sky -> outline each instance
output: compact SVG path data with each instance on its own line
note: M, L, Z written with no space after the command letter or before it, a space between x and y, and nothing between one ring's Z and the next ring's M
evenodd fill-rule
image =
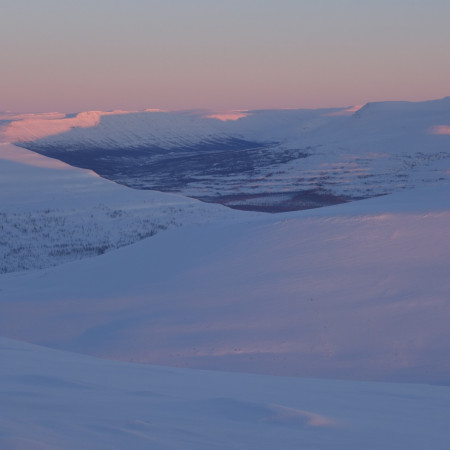
M450 2L444 0L137 0L2 0L0 7L0 111L28 112L49 111L72 112L88 110L139 110L147 108L176 109L210 109L217 111L240 109L340 107L362 104L371 101L402 100L418 101L450 96Z

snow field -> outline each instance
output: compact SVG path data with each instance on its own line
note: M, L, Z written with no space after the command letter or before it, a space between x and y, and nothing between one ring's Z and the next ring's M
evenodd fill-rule
M278 215L266 215L248 221L176 228L102 256L63 265L51 269L3 276L3 290L0 294L0 333L5 336L112 359L207 369L256 372L281 375L369 380L423 382L445 384L449 382L450 354L448 334L450 278L448 274L450 213L446 207L449 192L441 189L440 197L433 190L379 198L324 209Z
M132 190L7 143L11 140L46 138L56 144L71 136L91 144L110 134L109 144L122 145L121 139L147 143L149 115L90 112L68 118L58 114L4 118L0 148L0 273L0 298L0 449L101 449L105 448L210 449L437 449L448 449L450 412L450 339L448 325L450 318L450 213L448 177L448 98L438 102L369 104L352 116L336 115L339 111L250 112L236 122L201 121L192 114L161 114L150 134L155 143L173 146L188 144L231 132L251 138L288 139L284 144L310 148L314 153L304 166L301 161L277 169L272 187L321 181L349 193L401 193L320 209L275 215L238 212L174 195ZM125 119L127 132L120 134L117 124ZM44 348L11 339L17 339L65 350ZM159 368L130 361L171 366ZM70 351L121 361L93 358Z
M450 395L450 388L422 385L331 381L199 371L112 362L38 347L2 338L0 342L0 355L5 364L0 365L0 391L2 402L0 413L0 447L7 449L100 449L109 448L209 450L218 449L285 449L308 448L320 450L341 448L351 450L406 449L411 450L428 448L443 450L447 448Z

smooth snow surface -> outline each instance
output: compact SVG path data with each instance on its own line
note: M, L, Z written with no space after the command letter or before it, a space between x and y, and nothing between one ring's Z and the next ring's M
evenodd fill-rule
M315 380L197 371L118 363L38 347L0 338L0 393L1 397L0 422L0 448L5 449L158 449L203 450L224 449L266 450L280 449L413 450L443 450L448 448L450 412L450 388L433 386Z
M48 270L3 275L0 296L0 333L5 336L108 358L178 366L287 375L354 379L450 383L450 340L448 324L450 320L450 239L449 189L415 191L317 210L256 218L251 221L176 228L102 256L58 266Z

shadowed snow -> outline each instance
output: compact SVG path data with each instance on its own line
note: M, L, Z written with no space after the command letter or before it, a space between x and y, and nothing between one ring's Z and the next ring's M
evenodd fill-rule
M441 450L447 449L450 394L449 388L431 386L313 380L175 369L112 362L38 347L2 338L0 342L0 357L5 364L0 365L0 394L3 402L0 411L0 447L7 449L101 449L108 448L208 450L228 450L232 449L261 450L309 448L319 450L342 448L348 450L402 449L419 450L426 448Z

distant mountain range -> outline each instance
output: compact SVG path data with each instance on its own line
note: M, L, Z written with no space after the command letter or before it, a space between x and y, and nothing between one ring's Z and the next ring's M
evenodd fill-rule
M440 100L416 103L404 102L369 103L360 108L305 110L271 110L251 111L237 115L240 119L223 121L203 112L167 112L155 111L133 112L91 112L55 117L28 116L4 125L7 133L16 144L75 166L93 170L103 177L133 188L174 192L205 201L219 203L238 209L277 212L306 209L386 194L427 184L435 184L449 181L450 139L450 97Z

